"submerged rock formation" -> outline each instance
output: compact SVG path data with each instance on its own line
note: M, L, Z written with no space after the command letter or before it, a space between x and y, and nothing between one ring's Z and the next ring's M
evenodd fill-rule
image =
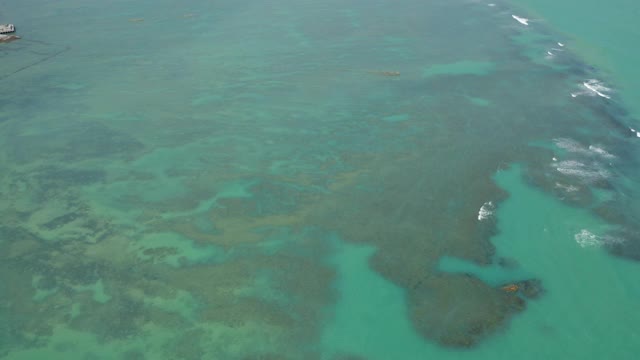
M0 43L8 43L17 40L21 39L19 36L15 35L8 35L0 34Z

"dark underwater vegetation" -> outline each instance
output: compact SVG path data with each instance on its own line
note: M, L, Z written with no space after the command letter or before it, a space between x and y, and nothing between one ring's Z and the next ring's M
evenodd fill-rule
M561 310L557 289L578 284L559 284L533 265L540 248L517 247L521 234L548 234L551 263L594 278L595 301L580 306L601 313L602 283L640 261L639 154L634 119L609 85L607 74L584 62L543 23L521 24L510 15L519 11L505 3L486 4L474 1L185 1L164 0L153 4L120 1L49 4L33 12L38 0L16 6L15 16L33 24L20 40L0 47L4 66L0 82L11 91L0 99L0 317L0 358L131 359L370 359L419 356L413 349L427 349L433 356L505 358L512 355L510 336L566 339L575 323L544 319L527 333L514 321L545 309ZM625 286L638 272L625 271L608 296L627 295L608 319L623 319L640 289ZM360 326L398 318L382 336L389 343L379 344L365 333L342 327L344 316ZM618 347L621 357L637 347L631 340ZM632 329L637 316L631 315L617 329ZM584 322L596 335L608 326ZM27 69L20 68L56 53L55 57ZM541 227L535 220L559 213ZM377 346L388 346L388 354L372 351ZM177 23L185 32L165 32Z

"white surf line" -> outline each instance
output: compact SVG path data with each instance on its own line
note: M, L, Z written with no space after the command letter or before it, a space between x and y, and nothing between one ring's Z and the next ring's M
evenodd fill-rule
M546 51L547 56L546 57L547 59L551 59L555 57L557 52L564 52L565 50L566 49L555 47L553 47Z
M478 215L478 221L481 221L486 219L492 215L493 215L493 211L495 207L491 201L488 201L483 204L479 210Z
M607 99L611 99L611 96L605 93L612 90L604 86L600 81L593 79L582 82L582 85L586 90L576 92L570 94L574 98L581 95L596 95Z
M590 90L599 96L600 96L607 99L611 99L611 97L597 90L596 87L593 86L587 82L583 82L583 86Z
M517 16L512 14L512 18L519 22L520 23L526 26L530 25L529 24L529 19Z

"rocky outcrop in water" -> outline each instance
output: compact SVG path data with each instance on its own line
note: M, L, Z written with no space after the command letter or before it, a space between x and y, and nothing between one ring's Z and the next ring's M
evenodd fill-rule
M17 40L21 39L19 36L15 35L8 35L0 34L0 43L8 43Z

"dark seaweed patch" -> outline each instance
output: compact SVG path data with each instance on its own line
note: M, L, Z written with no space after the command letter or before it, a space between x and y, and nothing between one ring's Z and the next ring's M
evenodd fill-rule
M144 145L133 137L123 132L112 129L98 122L87 122L74 125L69 125L62 129L56 129L54 133L42 135L19 135L10 139L9 152L14 161L23 163L38 160L56 160L64 162L72 162L100 158L110 158L115 157L127 159L134 157L144 149Z

